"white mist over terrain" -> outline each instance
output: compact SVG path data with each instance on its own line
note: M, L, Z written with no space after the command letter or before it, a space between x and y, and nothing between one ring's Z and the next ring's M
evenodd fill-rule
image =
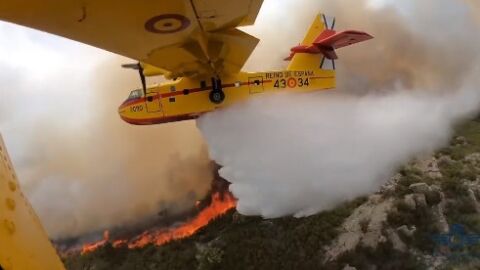
M267 40L259 49L266 53L253 56L249 65L253 70L259 62L261 69L266 68L268 59L280 59L289 52L282 46L283 52L275 45L292 46L299 40L318 9L338 17L338 29L352 28L366 31L375 36L374 40L340 51L338 77L339 90L304 94L283 94L260 97L232 107L204 115L197 123L209 145L211 157L223 166L219 173L232 183L230 189L239 200L237 208L242 214L263 216L268 218L288 215L307 216L332 207L341 202L373 192L389 179L394 170L415 156L433 151L448 142L455 122L475 114L480 107L478 56L479 32L472 13L465 1L453 0L403 1L395 6L386 2L349 0L327 1L306 1L266 1L263 10L277 10L276 18L290 18L278 22L276 29L286 33L296 28L295 41L291 35L281 35L267 28L254 28L251 32ZM259 16L259 24L265 26L264 21L272 22L275 18ZM281 63L269 61L270 66L278 68Z

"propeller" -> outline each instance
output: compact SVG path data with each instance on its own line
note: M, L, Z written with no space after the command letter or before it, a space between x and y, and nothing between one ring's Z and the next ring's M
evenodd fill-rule
M122 65L123 68L138 70L139 72L140 77L142 85L143 92L145 97L147 93L146 79L144 73L143 74L144 69L140 62L137 63L125 64Z

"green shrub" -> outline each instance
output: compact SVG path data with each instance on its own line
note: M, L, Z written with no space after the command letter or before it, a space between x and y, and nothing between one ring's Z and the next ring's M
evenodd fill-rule
M466 166L461 172L461 176L463 180L464 179L471 181L475 181L477 177L477 173L478 173L476 169L475 168L470 166Z
M442 190L448 197L452 197L454 198L458 196L467 196L467 187L462 183L460 179L456 178L446 178L441 182L441 186Z
M358 269L371 269L374 265L376 269L403 270L415 270L426 269L426 266L413 255L408 252L401 252L394 249L390 241L379 244L376 249L359 245L355 249L340 256L336 262L332 262L327 264L324 269L341 269L347 265L347 264Z
M440 167L440 170L444 178L452 178L457 179L462 177L463 166L461 162L453 162L455 163L445 164L445 165Z
M411 172L412 171L405 170L402 175L401 179L398 182L397 187L396 185L394 196L398 198L402 198L406 195L412 193L412 192L409 187L413 184L417 183L422 182L422 178L419 176Z
M368 200L364 197L348 203L343 204L335 209L305 218L300 219L289 217L270 220L267 224L260 217L243 217L241 222L234 221L234 210L215 220L192 236L186 239L172 242L160 247L150 246L136 250L127 250L125 254L115 250L111 254L109 248L99 250L88 255L88 260L78 256L69 259L68 269L72 270L133 269L166 269L170 270L181 269L261 269L316 269L323 264L324 256L322 248L327 245L338 236L339 229L346 218L352 214L353 210ZM207 245L219 238L224 244L220 247L215 244L210 247L203 253L196 248L196 244Z
M425 194L426 201L429 206L434 206L440 203L442 199L441 197L441 193L437 191L430 191Z

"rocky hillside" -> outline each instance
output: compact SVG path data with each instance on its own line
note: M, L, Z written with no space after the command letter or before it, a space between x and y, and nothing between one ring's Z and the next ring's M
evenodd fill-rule
M456 136L449 146L430 157L413 161L402 168L375 194L346 203L333 210L303 219L287 218L265 220L255 217L245 217L232 210L224 216L212 222L192 237L159 247L151 246L135 250L106 246L92 253L65 258L66 265L70 270L136 269L351 269L480 269L480 122L472 121L458 128Z

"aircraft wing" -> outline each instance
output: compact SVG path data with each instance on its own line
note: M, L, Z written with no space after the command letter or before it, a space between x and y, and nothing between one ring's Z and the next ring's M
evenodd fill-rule
M158 73L163 73L170 77L193 76L206 74L215 75L236 73L241 69L258 43L257 39L235 28L253 24L264 0L145 0L129 1L107 0L1 0L0 5L0 19L51 33L94 46L137 60L157 68Z

